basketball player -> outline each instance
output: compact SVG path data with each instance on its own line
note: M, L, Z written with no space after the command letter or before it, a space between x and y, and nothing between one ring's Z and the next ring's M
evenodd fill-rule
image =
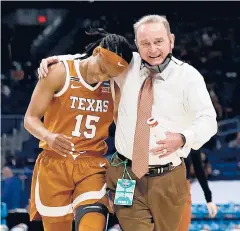
M74 214L76 226L75 230L88 231L102 231L106 229L108 212L108 199L106 194L105 173L109 163L103 156L107 150L105 140L108 136L108 128L113 121L114 105L109 83L105 81L124 72L132 58L132 52L129 44L124 37L114 34L105 34L99 45L91 43L90 48L95 48L91 56L81 60L63 61L52 66L46 78L39 80L34 91L24 119L25 128L34 136L40 140L40 146L43 150L38 158L34 169L31 192L30 215L31 220L37 219L41 215L45 231L71 231ZM44 122L40 121L44 115Z

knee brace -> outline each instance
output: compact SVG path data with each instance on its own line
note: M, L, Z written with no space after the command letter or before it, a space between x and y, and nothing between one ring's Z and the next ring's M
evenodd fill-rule
M80 206L75 209L75 230L78 230L79 225L81 220L84 215L88 213L95 212L100 213L104 215L106 221L105 225L105 229L102 231L107 231L108 220L109 216L108 210L106 206L102 204L97 202L98 203L93 204L85 205Z

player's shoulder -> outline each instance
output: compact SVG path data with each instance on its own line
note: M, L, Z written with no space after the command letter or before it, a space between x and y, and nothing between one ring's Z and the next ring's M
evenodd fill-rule
M59 87L61 87L65 81L66 77L66 72L64 64L62 62L58 62L58 63L51 65L52 66L47 69L49 70L47 76L39 81L39 83L41 86L55 89L59 89Z
M53 64L51 64L48 66L49 72L55 72L63 70L64 66L63 61L58 62Z

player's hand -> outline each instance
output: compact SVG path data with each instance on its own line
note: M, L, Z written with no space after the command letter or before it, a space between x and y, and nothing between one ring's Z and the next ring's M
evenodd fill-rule
M207 202L207 206L209 213L210 217L214 218L216 215L218 211L218 208L215 203L211 202L209 202L208 204Z
M114 214L115 213L114 206L114 201L115 193L113 191L109 190L108 193L108 198L109 208L109 212Z
M159 158L165 157L173 153L183 146L183 142L181 134L178 133L166 132L166 139L158 141L157 142L158 146L154 148L150 149L150 151L152 154L153 155L159 155Z
M74 150L75 152L74 145L71 141L71 138L73 137L69 137L61 134L50 133L46 138L47 144L48 142L49 147L59 154L65 157L70 154L73 154Z
M58 56L52 56L41 60L40 67L39 65L38 72L38 79L41 79L46 77L48 73L48 66L49 64L53 64L59 62Z
M114 213L113 214L115 213L114 207L114 203L113 200L109 199L108 198L109 201L110 213Z

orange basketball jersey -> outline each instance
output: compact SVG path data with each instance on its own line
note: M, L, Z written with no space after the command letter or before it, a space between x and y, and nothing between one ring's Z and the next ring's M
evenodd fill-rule
M50 131L54 133L60 133L72 137L72 141L75 146L75 151L73 154L83 153L87 151L105 154L107 150L107 146L105 140L108 136L108 129L113 120L113 101L109 82L102 82L93 87L85 82L80 73L79 68L79 64L80 60L72 60L70 61L63 61L66 69L66 79L65 84L62 90L55 94L44 116L44 126ZM41 141L39 147L50 151L50 149L46 142Z

